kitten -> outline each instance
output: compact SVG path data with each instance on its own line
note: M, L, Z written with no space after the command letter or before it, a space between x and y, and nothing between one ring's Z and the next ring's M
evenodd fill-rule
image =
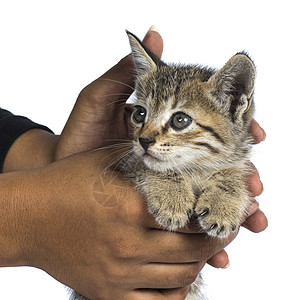
M126 175L146 197L149 210L161 227L173 231L188 225L191 216L195 217L200 225L210 237L225 238L239 228L250 202L250 197L247 189L246 178L249 168L250 145L252 138L249 132L249 127L254 109L253 98L255 75L255 66L246 53L239 53L232 57L219 72L209 68L192 65L165 64L142 44L138 38L131 33L127 32L137 73L135 110L132 114L133 135L133 155L122 164ZM186 299L191 300L205 299L200 290L201 281L200 276L192 286ZM72 297L72 299L87 299L82 297Z

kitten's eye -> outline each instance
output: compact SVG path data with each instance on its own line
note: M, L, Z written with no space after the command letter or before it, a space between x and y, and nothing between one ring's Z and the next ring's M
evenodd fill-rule
M192 122L192 118L186 114L182 112L178 112L173 115L172 118L170 125L176 130L181 130L189 126Z
M140 106L136 106L135 110L132 116L134 121L137 123L143 123L145 119L146 115L146 109Z

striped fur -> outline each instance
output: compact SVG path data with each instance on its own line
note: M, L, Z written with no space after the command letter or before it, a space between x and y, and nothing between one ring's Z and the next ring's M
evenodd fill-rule
M133 144L134 154L122 162L123 170L127 176L146 197L149 210L155 217L158 224L165 229L174 230L186 226L191 216L195 216L200 226L212 237L225 238L240 226L250 201L245 178L248 171L248 160L251 138L249 131L249 125L252 119L253 107L252 103L255 75L255 66L246 53L239 53L231 58L220 71L200 66L188 65L165 64L152 53L132 34L128 32L137 74L136 87L136 108L132 115L132 121L134 137ZM204 300L200 274L195 280L186 299L191 300ZM73 291L72 300L87 299Z
M200 226L212 237L225 238L240 226L250 201L245 178L247 174L251 139L249 128L254 108L252 103L255 77L255 66L246 53L238 53L229 60L221 70L192 65L165 64L152 53L132 34L128 33L137 72L136 89L136 106L142 108L141 120L137 109L132 116L134 138L133 145L134 155L124 163L125 172L147 199L149 210L155 216L157 223L171 231L186 226L191 216L196 216ZM199 288L194 285L190 291L188 299L204 299Z

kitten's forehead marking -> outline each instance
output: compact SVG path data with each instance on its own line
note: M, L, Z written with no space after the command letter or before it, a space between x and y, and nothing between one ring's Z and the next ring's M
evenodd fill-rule
M146 98L146 102L145 100L147 109L149 109L150 108L152 103L152 99L151 95L148 95Z
M160 102L156 101L149 95L145 100L145 108L147 109L148 113L148 114L154 123L161 126L165 126L169 121L169 120L174 112L172 105L173 100L172 97L167 101Z
M174 112L173 108L171 107L174 105L172 105L174 97L171 97L167 102L163 109L163 113L160 115L162 115L161 124L164 128L169 121Z

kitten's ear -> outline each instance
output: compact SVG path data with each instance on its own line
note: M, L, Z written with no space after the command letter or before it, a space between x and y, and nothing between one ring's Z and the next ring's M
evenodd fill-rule
M247 112L251 106L253 97L255 77L256 77L256 70L253 62L246 53L238 53L227 62L223 68L210 77L209 82L212 88L211 92L213 97L221 108L225 110L226 113L230 113L234 120L240 120L245 112Z
M159 58L143 45L143 44L135 35L128 31L126 31L128 35L129 40L132 52L132 54L138 76L141 76L154 70L158 67L156 66L162 62Z

